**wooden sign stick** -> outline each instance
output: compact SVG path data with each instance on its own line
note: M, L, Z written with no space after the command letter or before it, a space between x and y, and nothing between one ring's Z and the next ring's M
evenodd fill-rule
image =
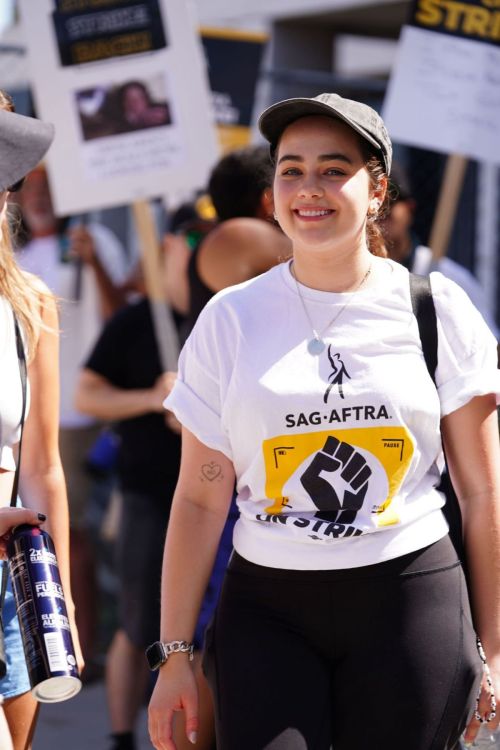
M179 342L175 325L172 314L166 300L163 279L164 268L161 261L160 250L154 219L150 204L145 201L137 201L132 204L134 218L138 235L140 252L145 284L151 308L154 328L162 365L164 371L176 371L179 352Z
M429 246L432 251L433 260L438 260L446 254L459 200L468 161L467 157L455 154L451 154L447 159L436 210L430 235Z

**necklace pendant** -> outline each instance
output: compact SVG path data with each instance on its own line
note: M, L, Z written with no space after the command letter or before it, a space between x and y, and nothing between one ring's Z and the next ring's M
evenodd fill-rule
M314 356L319 356L325 349L325 343L319 338L316 337L308 341L307 348L309 353Z

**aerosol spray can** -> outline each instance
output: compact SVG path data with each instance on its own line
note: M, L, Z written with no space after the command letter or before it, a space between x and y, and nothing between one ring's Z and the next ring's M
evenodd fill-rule
M33 694L38 701L49 703L63 701L77 694L81 688L65 601L53 542L47 533L36 526L20 525L14 529L8 544L8 561L28 671Z

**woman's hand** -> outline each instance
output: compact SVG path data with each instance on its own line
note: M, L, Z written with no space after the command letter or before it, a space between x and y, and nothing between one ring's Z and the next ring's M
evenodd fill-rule
M29 508L13 507L2 507L0 510L0 559L6 559L7 545L12 529L16 526L23 524L38 525L47 520L45 515Z
M149 719L148 724L150 739L156 750L176 750L176 746L173 740L173 713L180 710L184 710L186 736L193 745L196 741L198 726L198 697L196 683L193 671L185 654L180 653L171 655L167 663L161 667L149 706Z
M475 739L480 728L485 721L488 731L492 733L498 729L500 723L500 659L496 662L492 662L489 666L490 681L488 679L486 671L483 675L477 708L474 712L464 734L464 741L467 746L471 746ZM486 721L491 712L495 710L495 698L492 698L492 689L494 695L499 702L499 704L496 708L496 716L489 721ZM476 712L483 719L482 723L476 716Z

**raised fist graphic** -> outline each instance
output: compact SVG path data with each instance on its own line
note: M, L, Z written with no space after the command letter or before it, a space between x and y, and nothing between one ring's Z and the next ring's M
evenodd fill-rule
M300 478L301 483L315 505L321 511L318 516L329 520L349 523L353 521L358 511L362 507L372 472L365 459L354 447L330 435L326 440L322 450L318 452ZM336 473L350 488L337 491L335 487L335 477ZM328 478L321 475L326 472L330 474ZM339 491L344 496L339 497ZM342 483L337 482L337 486Z

